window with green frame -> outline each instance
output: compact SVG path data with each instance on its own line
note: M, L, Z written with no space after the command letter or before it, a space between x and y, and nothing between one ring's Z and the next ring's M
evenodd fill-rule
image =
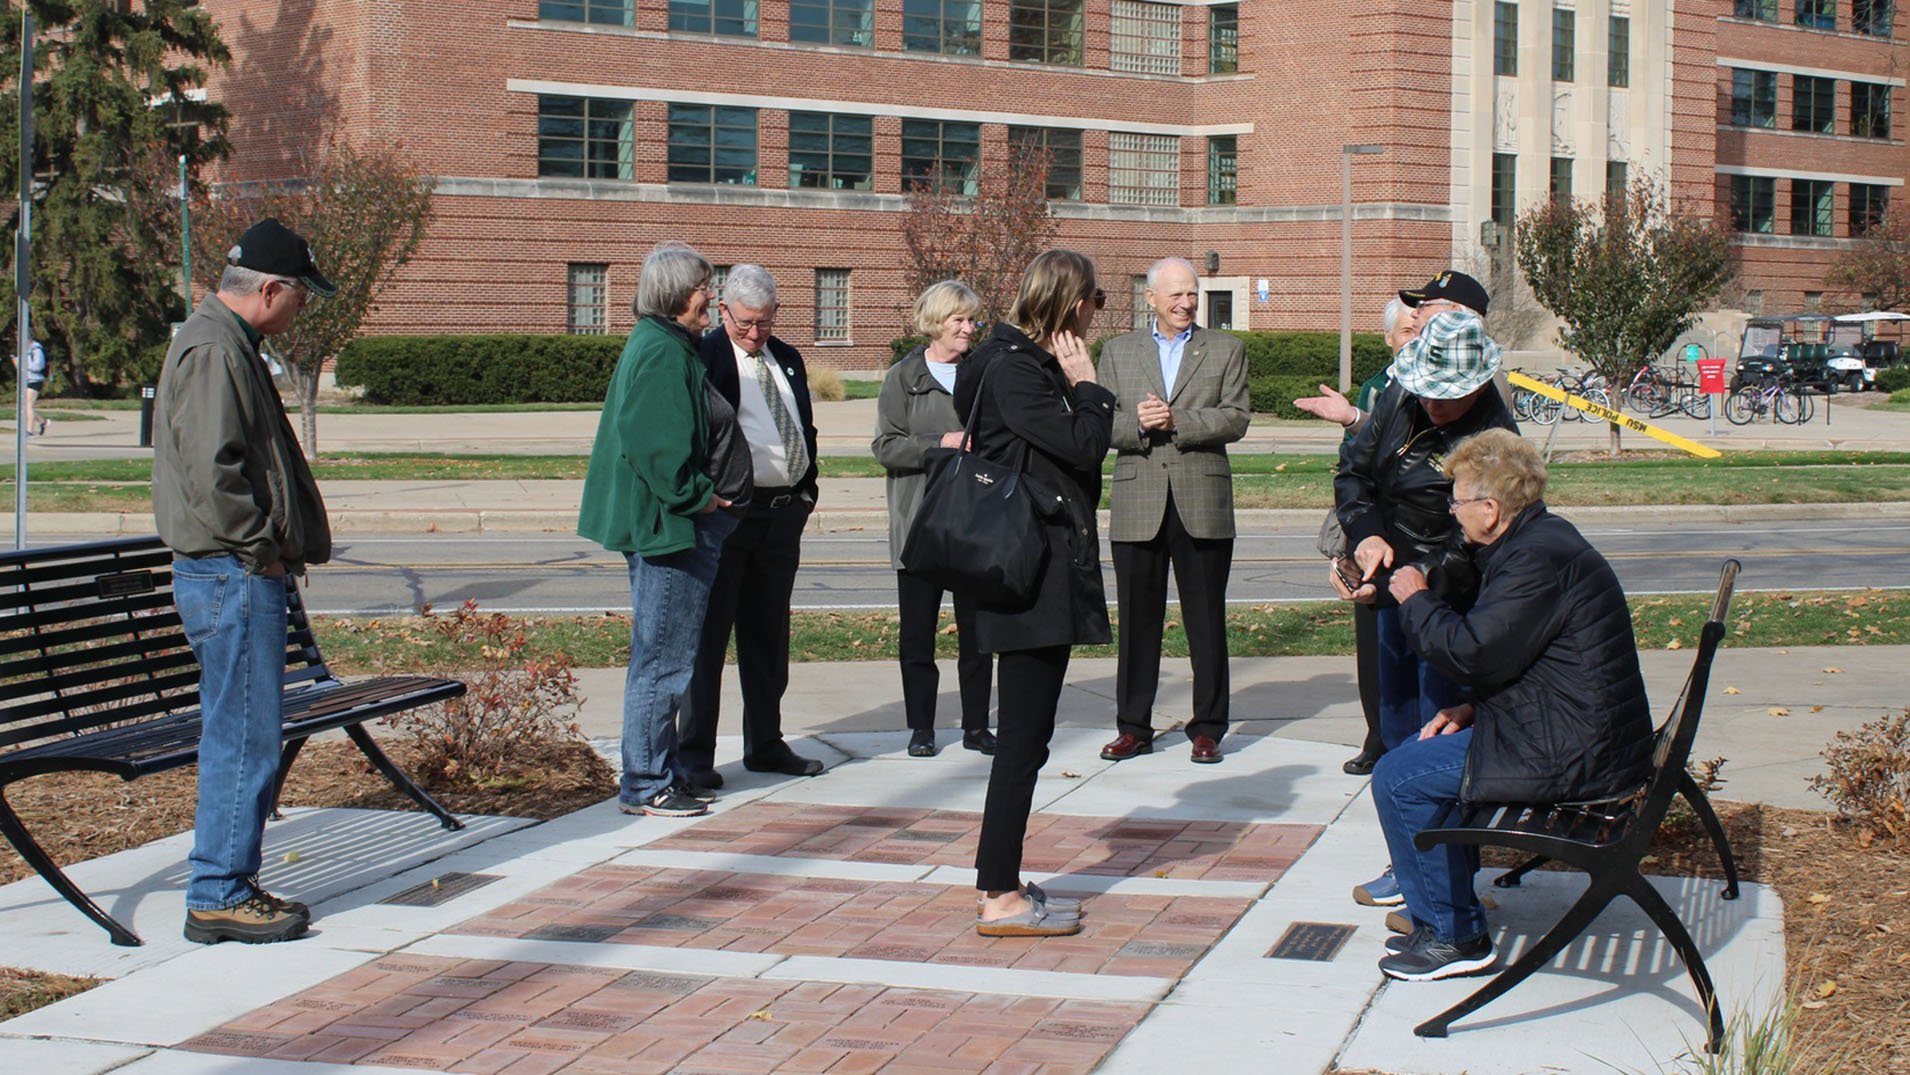
M1768 177L1732 176L1730 206L1732 228L1740 233L1774 233L1775 180Z
M553 95L539 95L537 174L542 177L633 180L633 149L632 104L628 101Z
M1881 223L1888 208L1889 187L1881 185L1852 183L1849 187L1849 236L1854 237L1862 236Z
M792 111L789 115L789 138L788 151L789 187L834 190L872 190L872 119L868 116Z
M1491 162L1489 215L1491 220L1503 229L1509 229L1514 225L1516 193L1516 158L1514 154L1494 153Z
M903 190L939 189L971 196L977 192L981 137L979 124L932 120L903 120L901 134L901 174Z
M1575 81L1575 12L1569 9L1555 8L1553 12L1552 57L1552 77L1554 81L1563 82Z
M1237 203L1238 161L1237 136L1209 136L1208 141L1208 205L1232 205Z
M789 0L789 40L796 42L855 47L872 47L874 43L873 26L873 0Z
M1885 139L1890 137L1890 110L1892 87L1887 84L1876 84L1852 81L1851 86L1851 135L1858 137Z
M1801 236L1828 237L1833 235L1834 183L1824 180L1792 179L1791 184L1791 234Z
M1504 0L1496 0L1494 10L1494 75L1515 77L1518 73L1518 5Z
M905 50L953 55L979 56L981 52L981 23L982 5L980 0L903 0L903 46Z
M1830 134L1835 134L1834 104L1835 103L1835 79L1796 75L1793 84L1793 130Z
M1836 30L1835 0L1795 0L1795 25L1813 29Z
M1573 159L1568 157L1551 157L1550 161L1549 176L1549 192L1551 197L1555 201L1569 204L1573 198Z
M1611 16L1608 25L1608 86L1614 88L1624 88L1629 86L1629 65L1630 53L1629 17Z
M1209 54L1208 73L1213 74L1232 74L1238 71L1239 4L1220 4L1209 7Z
M1017 61L1072 66L1080 66L1084 61L1084 0L1009 0L1009 59Z
M1736 17L1753 20L1774 22L1778 21L1778 0L1735 0L1733 12Z
M576 22L602 25L631 26L633 19L633 0L540 0L538 16L541 20Z
M758 0L668 0L669 30L677 32L754 37L758 34Z
M1777 73L1739 68L1733 68L1732 76L1731 124L1735 126L1772 128L1776 127Z
M710 183L725 185L755 185L757 161L757 109L671 103L668 107L667 179L671 182Z
M1037 154L1046 153L1045 197L1054 200L1080 200L1082 196L1082 134L1079 129L1009 126L1007 132L1016 168Z

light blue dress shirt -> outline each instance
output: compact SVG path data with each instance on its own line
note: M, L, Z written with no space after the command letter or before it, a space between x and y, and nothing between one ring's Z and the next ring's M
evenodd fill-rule
M1163 383L1166 390L1166 398L1172 398L1185 346L1191 336L1194 326L1190 326L1171 339L1162 335L1156 318L1152 331L1152 336L1158 346Z

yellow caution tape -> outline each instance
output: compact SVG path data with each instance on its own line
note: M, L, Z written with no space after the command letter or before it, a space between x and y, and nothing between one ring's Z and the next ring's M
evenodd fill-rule
M1720 458L1722 452L1667 430L1622 414L1617 411L1515 371L1507 371L1508 380L1516 386L1530 390L1628 430L1640 433L1702 458Z

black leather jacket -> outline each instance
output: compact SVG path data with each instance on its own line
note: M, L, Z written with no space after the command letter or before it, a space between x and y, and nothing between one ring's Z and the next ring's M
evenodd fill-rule
M1472 688L1476 709L1460 796L1470 802L1558 803L1615 797L1641 784L1650 769L1653 727L1628 607L1621 586L1607 561L1565 520L1550 514L1541 502L1524 510L1497 541L1474 552L1482 573L1475 604L1463 614L1429 593L1412 596L1399 608L1401 623L1415 650L1431 664Z
M1394 382L1380 397L1360 434L1342 447L1339 471L1334 483L1337 512L1351 552L1367 537L1382 536L1394 549L1394 566L1416 565L1426 572L1429 586L1448 602L1464 605L1476 585L1476 575L1459 529L1448 508L1453 483L1443 472L1444 457L1460 440L1487 429L1502 428L1517 432L1517 425L1497 391L1480 392L1472 409L1458 420L1443 427L1434 425L1417 399ZM1382 572L1378 590L1380 604L1391 604Z

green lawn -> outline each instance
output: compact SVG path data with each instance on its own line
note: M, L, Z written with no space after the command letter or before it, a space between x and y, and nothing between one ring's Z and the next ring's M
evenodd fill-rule
M1740 592L1732 604L1730 644L1738 646L1895 645L1910 643L1910 592L1877 590L1852 593ZM476 667L479 656L452 646L422 616L316 617L314 624L332 667L346 673L429 671ZM1238 657L1351 654L1353 641L1350 607L1336 601L1232 607L1228 610L1229 652ZM892 612L793 612L791 654L798 661L895 660L897 619ZM567 652L578 667L616 667L628 661L629 623L627 615L525 618L531 658ZM1646 649L1694 647L1712 596L1693 594L1632 599L1632 616L1640 647ZM1163 653L1182 658L1188 653L1177 609L1170 609ZM937 633L938 657L954 658L957 640L950 630ZM1076 647L1079 657L1114 657L1114 646ZM953 623L945 613L943 628Z

